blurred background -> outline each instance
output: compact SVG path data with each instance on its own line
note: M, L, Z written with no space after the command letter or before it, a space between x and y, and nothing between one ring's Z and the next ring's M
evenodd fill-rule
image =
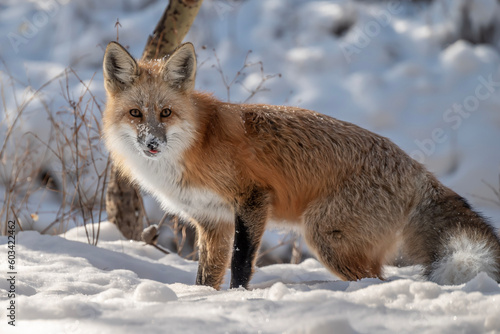
M500 228L500 2L496 0L364 1L232 0L205 0L185 40L194 43L198 58L197 89L210 92L223 101L300 106L357 124L391 139L415 159L425 164L445 184L464 196ZM2 41L0 51L0 211L1 233L5 234L7 220L15 220L21 230L34 230L48 234L63 234L76 226L86 225L88 243L98 244L97 225L107 219L104 203L108 156L100 138L101 114L105 104L102 70L102 59L107 42L118 41L139 59L145 45L168 2L157 0L1 0L0 5L0 28ZM291 232L266 232L260 264L299 261L308 256L303 244ZM193 232L175 219L167 221L160 234L159 244L186 257L195 259ZM158 223L164 215L154 200L144 195L145 226Z

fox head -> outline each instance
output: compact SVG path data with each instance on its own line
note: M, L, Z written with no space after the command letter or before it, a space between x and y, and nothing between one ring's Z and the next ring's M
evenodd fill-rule
M195 129L194 106L190 100L190 93L194 88L196 69L196 58L193 45L189 43L181 44L167 60L162 59L147 61L136 61L119 43L111 42L107 46L103 62L104 83L107 94L107 103L103 118L104 134L105 143L112 154L126 155L137 154L144 158L155 160L165 156L170 151L170 156L175 151L181 150L191 143Z

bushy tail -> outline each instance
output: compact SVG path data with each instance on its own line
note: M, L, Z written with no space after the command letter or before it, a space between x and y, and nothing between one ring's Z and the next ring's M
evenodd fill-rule
M426 192L424 199L416 206L404 231L405 245L405 252L413 262L421 264L425 267L425 274L430 280L440 284L461 284L467 282L473 278L480 272L484 272L500 283L500 241L492 226L488 224L487 220L472 209L466 200L447 188L439 184Z
M467 282L476 276L480 272L484 272L500 283L500 270L498 250L499 246L495 240L489 240L488 237L474 231L468 231L464 230L450 236L442 243L440 251L441 255L436 261L431 264L428 276L429 280L433 281L439 284L461 284Z

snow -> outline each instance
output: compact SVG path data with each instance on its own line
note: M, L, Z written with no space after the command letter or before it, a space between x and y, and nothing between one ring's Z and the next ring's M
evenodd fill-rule
M15 125L0 166L0 204L6 201L5 183L23 180L12 203L21 210L18 219L25 231L17 235L18 276L16 282L17 328L6 326L7 280L0 280L0 333L21 332L189 332L336 333L369 333L408 332L413 333L500 332L500 286L482 272L464 285L444 286L422 280L419 267L386 267L387 280L366 279L356 282L341 282L313 258L296 265L279 264L257 269L249 290L228 290L227 277L221 291L194 285L197 263L172 255L166 255L149 246L124 240L110 223L101 222L98 247L87 245L96 238L97 225L87 224L88 238L79 216L68 210L62 223L54 225L47 231L58 236L38 234L55 220L63 203L67 211L75 198L93 196L107 157L99 138L100 114L105 102L101 60L107 43L117 39L116 21L119 17L119 42L138 58L166 3L158 0L50 0L5 0L0 6L0 28L4 35L0 56L0 84L1 88L0 137L2 146L9 126ZM464 196L498 228L500 224L500 206L491 187L498 189L500 166L500 62L498 42L480 45L459 39L463 6L467 6L473 36L479 36L490 24L498 28L500 7L495 0L435 0L426 6L406 2L304 1L295 0L243 1L205 0L186 40L194 43L198 58L197 89L213 92L220 99L274 104L300 106L360 125L390 138L413 157L424 163L442 182ZM73 132L74 113L69 101L80 101L81 110L92 114L88 134L81 132L81 153L94 148L95 164L80 160L82 193L76 192L75 156L67 145L57 145L58 139ZM30 172L33 167L52 169L57 181L69 193L66 199L38 186ZM153 223L164 214L149 196L145 204ZM265 243L274 244L281 236L267 232ZM60 130L49 121L49 112L60 118ZM6 256L0 251L0 268L6 273ZM27 146L33 149L30 156L23 155ZM8 238L0 237L2 249ZM90 219L98 222L98 211ZM27 161L21 170L16 163Z
M148 333L177 332L204 333L330 333L334 330L339 333L430 332L448 333L461 332L494 332L500 330L499 311L500 286L485 274L480 273L468 283L457 286L443 286L420 279L418 267L387 267L387 280L365 279L355 282L341 282L313 258L296 265L287 264L273 265L257 269L249 291L238 289L228 290L227 282L219 292L207 287L193 285L197 268L197 262L185 260L174 254L166 255L153 248L131 241L124 240L112 224L102 222L99 247L88 245L84 227L72 229L64 236L49 236L30 231L17 234L18 276L16 283L18 314L15 330L6 326L4 307L0 327L1 333L26 333L35 331L46 333L89 333L135 333L139 330ZM0 289L8 289L7 280L0 280ZM3 248L7 239L2 236L0 243ZM3 293L0 298L2 306L6 299Z

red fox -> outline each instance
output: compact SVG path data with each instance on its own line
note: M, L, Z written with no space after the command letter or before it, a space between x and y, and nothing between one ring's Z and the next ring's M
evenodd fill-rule
M468 281L479 272L485 272L496 281L500 281L500 242L494 230L481 215L472 210L467 201L442 184L419 163L414 160L388 139L352 124L301 108L255 104L235 104L222 102L208 94L195 91L196 57L193 44L186 43L177 48L169 58L149 61L136 61L119 43L111 42L106 49L103 65L107 103L103 118L103 135L105 143L118 169L159 201L164 209L189 221L196 226L199 251L199 264L196 283L219 289L229 262L231 269L231 288L248 287L256 261L256 257L266 225L270 222L292 226L301 231L309 247L329 270L344 280L355 280L367 277L383 277L382 268L398 250L409 263L422 265L427 279L442 284L459 284Z

